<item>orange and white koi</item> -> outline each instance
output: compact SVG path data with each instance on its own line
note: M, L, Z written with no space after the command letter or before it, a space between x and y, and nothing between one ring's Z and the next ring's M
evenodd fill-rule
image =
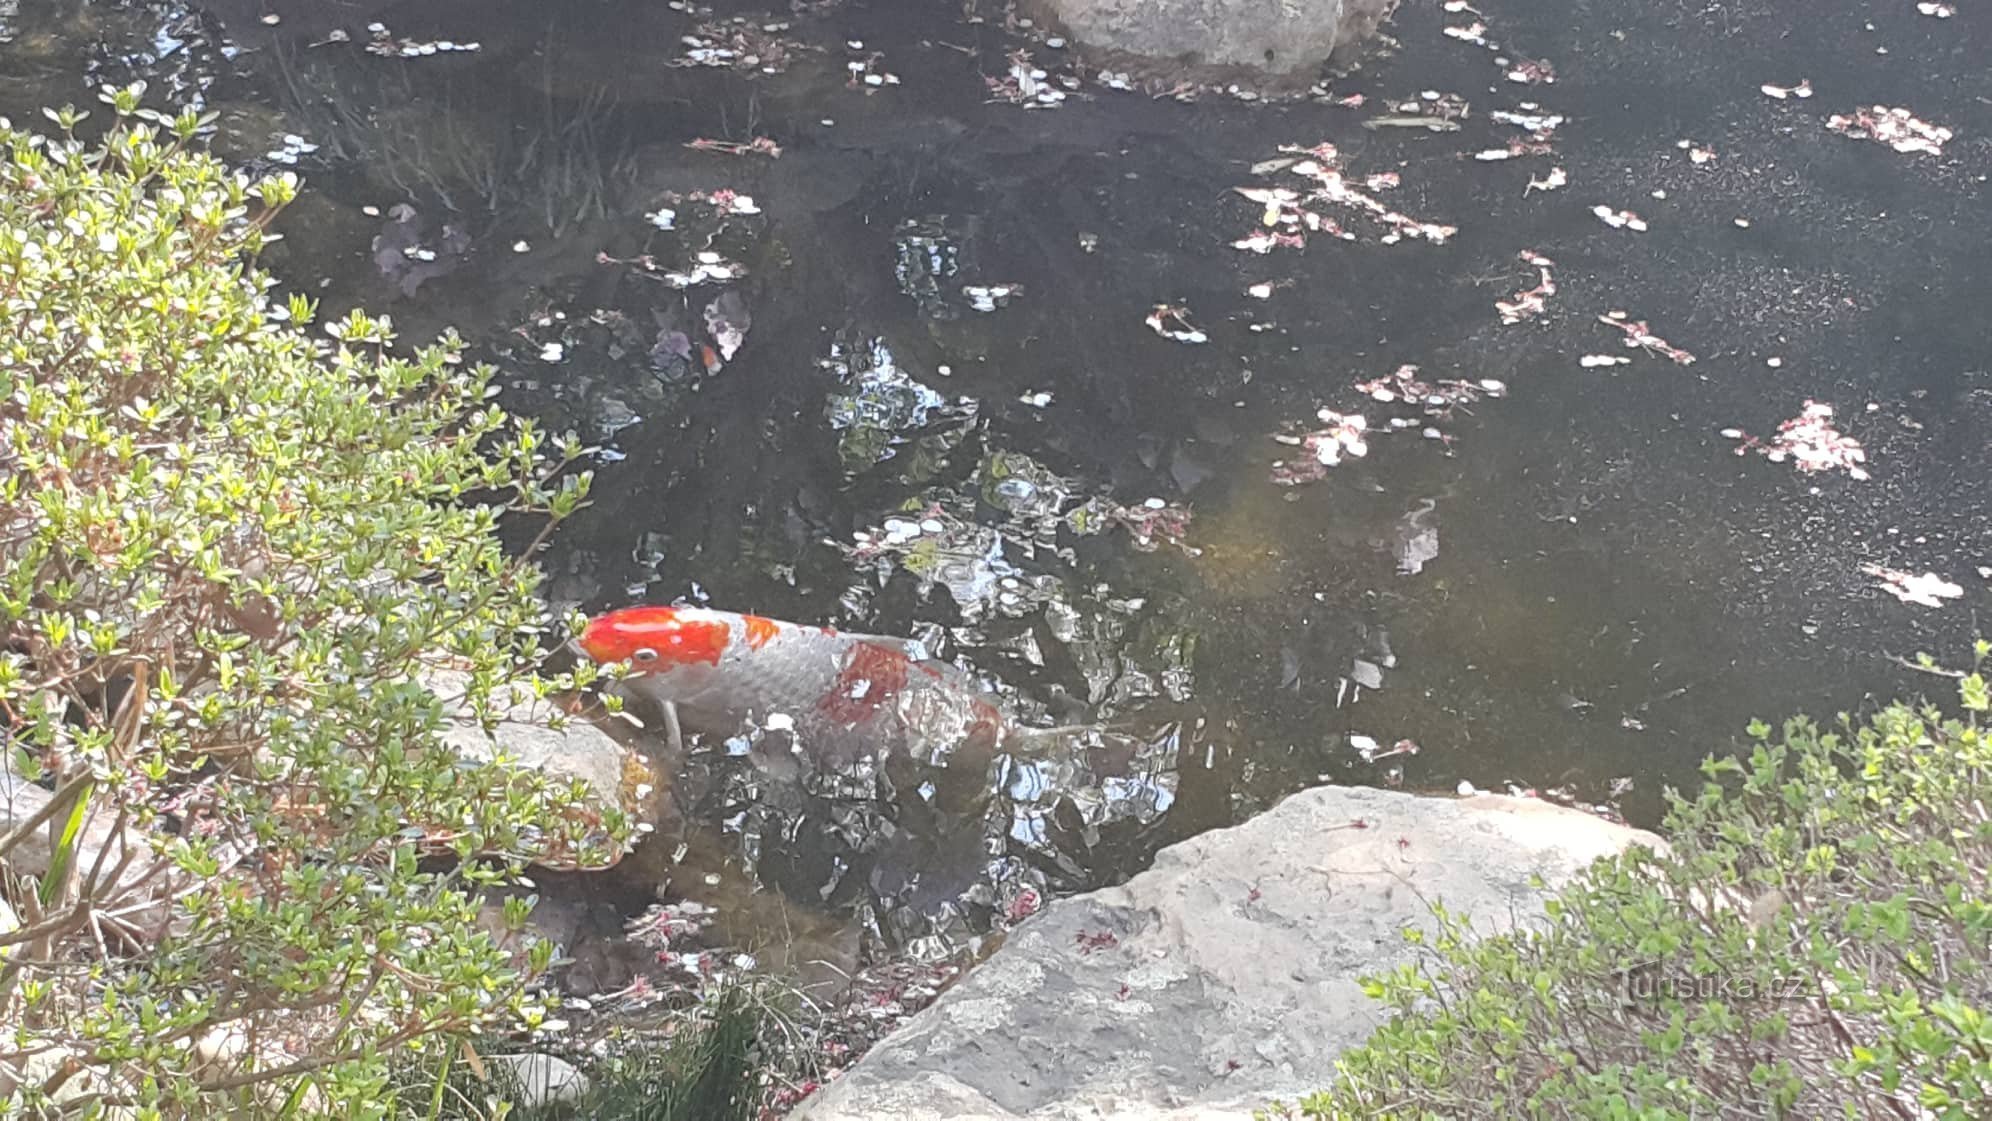
M1046 730L1016 728L971 676L949 663L927 659L908 641L694 607L640 606L613 611L590 619L577 641L582 651L599 664L629 663L628 690L701 716L769 723L786 718L802 748L821 765L843 765L868 755L884 756L899 751L922 761L941 765L957 755L979 763Z

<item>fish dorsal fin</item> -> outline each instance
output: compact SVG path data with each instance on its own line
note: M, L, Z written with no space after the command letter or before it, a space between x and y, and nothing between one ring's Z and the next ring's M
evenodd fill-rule
M868 635L851 634L852 639L892 650L905 656L909 661L917 664L933 661L932 653L921 640L896 636Z
M937 679L962 681L968 684L978 692L982 691L971 676L953 663L933 658L913 658L912 663L915 667L925 670Z

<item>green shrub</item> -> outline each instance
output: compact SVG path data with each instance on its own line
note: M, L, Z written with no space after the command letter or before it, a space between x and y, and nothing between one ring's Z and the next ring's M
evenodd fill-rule
M204 121L147 112L131 90L104 93L118 119L99 143L75 139L76 111L50 112L61 135L35 136L0 123L0 680L7 790L46 806L0 818L0 894L18 915L0 929L0 1113L216 1118L238 1108L357 1118L376 1116L389 1065L411 1050L448 1049L443 1037L532 1027L546 1012L528 990L551 951L478 926L478 894L535 861L590 865L628 838L627 822L541 774L462 761L440 743L450 707L463 702L489 722L494 685L529 679L541 693L573 683L532 677L545 620L534 565L499 548L501 517L561 518L584 500L586 476L560 475L576 451L486 405L489 371L464 367L454 342L391 358L392 325L356 312L312 338L308 299L271 300L272 280L250 264L296 184L289 176L252 183L188 146ZM426 683L439 665L468 676L467 699L438 697ZM526 908L511 906L503 924L517 931Z
M1980 724L1988 704L1986 683L1976 672L1961 679L1962 717L1897 704L1829 733L1802 719L1788 722L1779 736L1758 722L1748 758L1711 759L1702 768L1710 781L1690 798L1671 795L1668 856L1638 848L1598 864L1555 896L1541 929L1482 940L1471 937L1462 916L1446 915L1426 958L1367 984L1396 1014L1365 1046L1342 1057L1337 1086L1301 1104L1306 1117L1863 1118L1992 1118L1992 893L1992 814L1987 813L1992 746Z

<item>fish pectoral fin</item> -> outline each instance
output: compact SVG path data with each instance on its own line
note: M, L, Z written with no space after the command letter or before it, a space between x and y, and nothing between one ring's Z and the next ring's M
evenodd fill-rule
M681 726L676 703L667 701L660 704L663 721L663 729L667 743L675 757L682 758L685 752L685 748Z

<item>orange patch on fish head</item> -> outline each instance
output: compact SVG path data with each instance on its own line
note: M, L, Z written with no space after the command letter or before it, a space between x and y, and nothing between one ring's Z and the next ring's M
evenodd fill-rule
M610 612L590 620L578 641L583 650L598 663L630 662L635 670L666 669L694 663L718 664L732 636L728 620L695 610L670 607L637 607Z
M750 649L758 651L780 634L781 625L776 621L757 615L745 615L743 619L747 643Z

